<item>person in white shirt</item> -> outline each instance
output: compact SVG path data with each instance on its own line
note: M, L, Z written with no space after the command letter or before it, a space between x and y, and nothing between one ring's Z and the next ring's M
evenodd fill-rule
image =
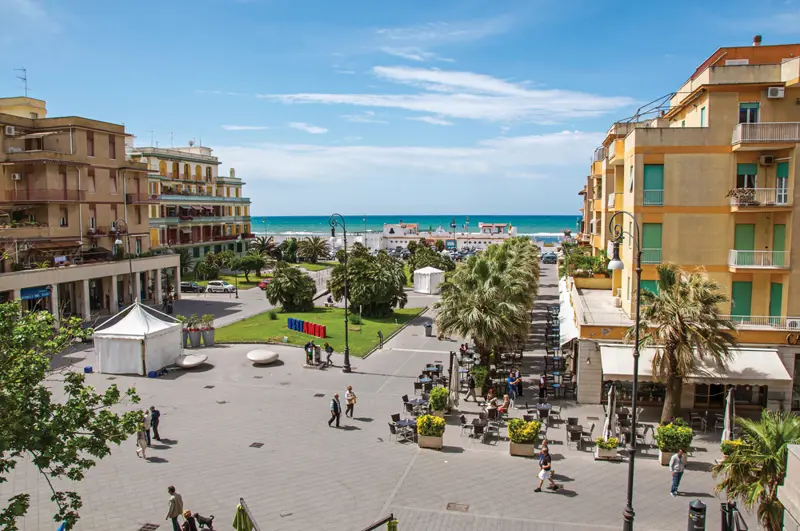
M353 419L354 406L356 403L356 396L352 390L352 386L348 385L345 396L346 402L346 408L345 415Z
M674 497L678 496L678 491L685 467L685 458L683 449L679 449L677 453L672 456L669 462L669 468L672 474L672 484L670 494Z
M149 448L151 445L151 419L149 411L145 410L143 418L143 424L144 430L146 437L146 443Z

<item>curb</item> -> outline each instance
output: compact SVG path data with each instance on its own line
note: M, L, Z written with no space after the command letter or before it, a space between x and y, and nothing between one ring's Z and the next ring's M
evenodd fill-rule
M414 316L384 339L383 343L386 343L407 327L412 324L414 320L418 318L430 309L428 306L425 306ZM365 354L361 359L366 359L377 350L380 350L380 343L374 347Z

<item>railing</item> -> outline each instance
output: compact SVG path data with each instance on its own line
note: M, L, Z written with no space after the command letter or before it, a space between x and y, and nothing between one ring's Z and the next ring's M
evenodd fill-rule
M152 203L160 201L160 196L156 195L136 193L130 194L126 194L126 202L129 204L133 204Z
M605 159L607 154L607 150L605 146L601 146L595 149L593 156L593 162L599 162Z
M663 206L663 189L645 189L643 192L643 205L648 206Z
M622 208L623 204L623 193L609 193L607 205L609 210L614 209L618 209Z
M109 227L103 227L97 226L94 228L89 228L86 233L87 237L92 238L97 238L104 237L108 236L110 232L117 232Z
M748 188L736 188L729 192L731 206L744 207L775 206L787 205L789 200L788 189L766 188L758 188L754 189Z
M737 328L756 329L793 330L800 331L800 317L770 316L753 316L731 315L720 315L722 319L731 321Z
M735 126L732 137L732 144L749 143L763 143L780 142L795 143L800 142L800 122L761 122L759 123L742 123Z
M233 197L215 196L197 193L195 194L186 194L175 192L165 192L160 197L161 202L174 201L193 201L202 203L209 202L249 202L249 198L241 197Z
M18 153L22 154L39 153L53 153L61 155L69 155L70 153L65 151L49 148L41 148L27 149L23 147L13 146L9 146L5 149L7 154L14 154Z
M129 152L139 152L146 156L150 154L161 154L176 157L187 160L199 160L211 162L216 162L218 161L217 157L181 151L180 150L160 148L143 147L141 148L134 148Z
M85 191L81 190L58 190L36 189L34 190L10 190L6 191L5 198L7 202L36 202L40 201L47 202L60 202L85 201Z
M785 251L765 251L743 250L729 250L728 265L733 267L768 268L787 268L789 265L789 254Z
M648 248L642 248L642 264L662 264L662 249Z

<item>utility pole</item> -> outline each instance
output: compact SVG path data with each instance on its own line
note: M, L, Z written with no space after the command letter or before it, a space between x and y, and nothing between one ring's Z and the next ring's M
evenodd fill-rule
M29 90L27 76L27 71L25 67L22 67L18 69L14 69L15 71L22 72L22 75L15 76L19 79L23 81L24 85L25 98L26 97L28 97Z

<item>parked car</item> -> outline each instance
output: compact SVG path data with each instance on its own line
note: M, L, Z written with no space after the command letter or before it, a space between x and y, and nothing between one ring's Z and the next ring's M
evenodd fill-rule
M180 292L192 292L201 293L207 291L204 287L195 282L180 282Z
M232 293L236 291L235 286L225 281L216 280L214 281L209 281L206 290L209 292L213 292Z
M268 285L270 284L271 280L271 278L264 278L259 282L258 286L261 290L265 290Z
M555 253L549 253L542 255L542 263L545 264L556 264L557 262L557 257Z

